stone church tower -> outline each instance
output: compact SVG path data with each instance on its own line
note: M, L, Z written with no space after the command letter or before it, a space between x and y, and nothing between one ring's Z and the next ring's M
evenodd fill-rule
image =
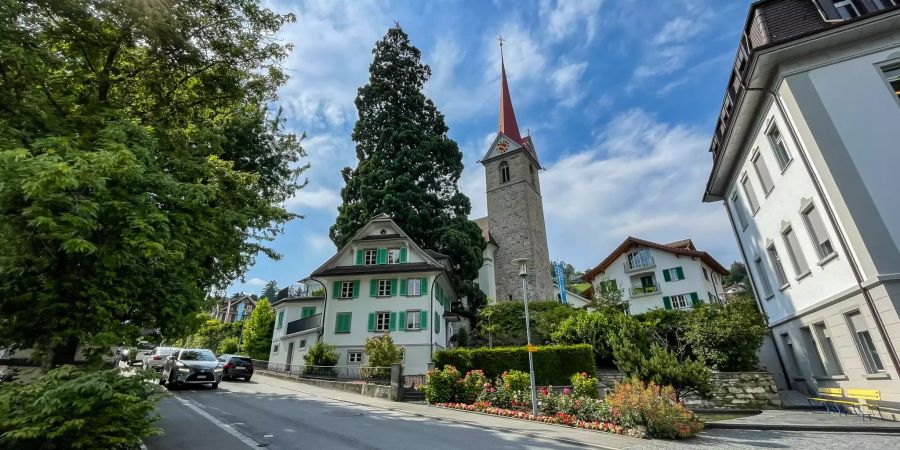
M518 265L514 260L518 258L527 258L529 274L527 278L529 300L550 300L555 298L552 282L539 176L540 164L530 136L521 137L510 98L501 45L501 90L499 124L497 136L481 161L485 169L488 218L477 221L493 243L493 275L496 301L522 300L522 285Z

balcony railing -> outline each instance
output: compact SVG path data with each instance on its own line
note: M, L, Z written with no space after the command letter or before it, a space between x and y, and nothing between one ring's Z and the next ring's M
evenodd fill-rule
M655 262L652 256L648 255L642 255L633 258L623 263L626 272L633 272L639 270L655 268Z
M291 334L313 329L316 329L322 325L322 318L323 314L322 313L292 321L287 324L286 334Z
M630 293L632 297L644 296L649 295L659 294L661 292L660 287L658 283L654 283L652 286L632 286L630 289Z

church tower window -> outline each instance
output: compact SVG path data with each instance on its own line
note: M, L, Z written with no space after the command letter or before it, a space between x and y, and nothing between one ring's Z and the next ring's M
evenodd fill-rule
M507 162L502 162L499 167L501 181L499 182L504 183L505 183L509 182L510 178L510 171L509 166Z

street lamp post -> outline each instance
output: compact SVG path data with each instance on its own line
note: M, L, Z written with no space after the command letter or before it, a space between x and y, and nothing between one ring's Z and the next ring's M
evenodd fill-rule
M522 287L524 307L526 330L527 348L528 352L529 370L531 392L532 414L538 416L538 408L536 384L533 362L533 356L530 331L530 320L527 295L527 257L513 260L519 264L519 276L522 278L523 288Z

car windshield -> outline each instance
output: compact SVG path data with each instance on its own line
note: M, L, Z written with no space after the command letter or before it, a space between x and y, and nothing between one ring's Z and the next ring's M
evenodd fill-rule
M180 354L179 359L189 361L215 361L216 359L214 355L211 351L207 350L183 350Z
M229 361L236 362L251 363L250 359L246 357L243 357L231 356Z
M152 344L147 342L142 342L138 344L138 348L141 350L151 350L155 348L156 347Z

